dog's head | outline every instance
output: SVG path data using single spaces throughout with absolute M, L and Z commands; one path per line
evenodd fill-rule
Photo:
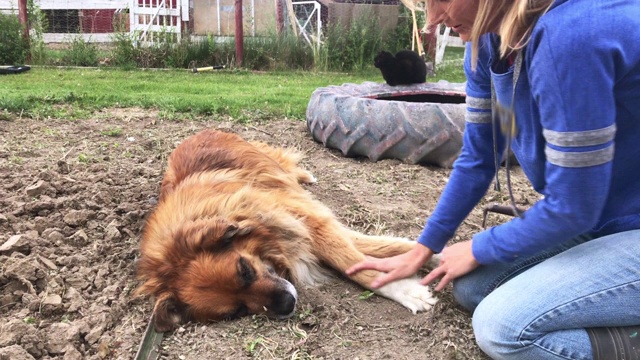
M 138 266 L 138 276 L 143 282 L 137 291 L 138 294 L 151 295 L 156 299 L 154 314 L 156 329 L 160 331 L 168 331 L 178 323 L 190 320 L 202 322 L 237 318 L 251 314 L 265 314 L 270 317 L 285 318 L 293 315 L 297 299 L 296 289 L 288 280 L 286 258 L 280 254 L 268 254 L 263 247 L 265 243 L 256 239 L 268 239 L 273 237 L 269 230 L 258 223 L 247 220 L 233 222 L 216 217 L 185 221 L 164 234 L 162 230 L 168 228 L 156 226 L 159 219 L 152 217 L 146 227 L 141 246 L 141 256 Z

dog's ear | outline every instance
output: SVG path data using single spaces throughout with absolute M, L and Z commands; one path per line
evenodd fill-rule
M 245 220 L 237 222 L 223 221 L 216 223 L 216 225 L 209 228 L 202 236 L 201 248 L 210 251 L 214 251 L 225 248 L 231 245 L 236 238 L 249 234 L 255 228 L 254 224 L 249 220 Z
M 170 293 L 166 293 L 157 297 L 153 314 L 153 322 L 157 333 L 166 332 L 170 331 L 178 324 L 183 323 L 186 319 L 186 306 L 178 301 L 174 295 Z
M 245 220 L 237 223 L 229 223 L 224 231 L 224 233 L 221 238 L 224 241 L 231 241 L 234 237 L 238 236 L 242 236 L 247 234 L 251 232 L 254 228 L 253 224 L 249 220 Z
M 183 244 L 190 251 L 194 253 L 204 250 L 213 251 L 223 249 L 229 246 L 235 238 L 245 235 L 251 232 L 254 228 L 253 224 L 248 220 L 235 222 L 219 217 L 202 219 L 186 222 L 175 234 L 176 244 Z

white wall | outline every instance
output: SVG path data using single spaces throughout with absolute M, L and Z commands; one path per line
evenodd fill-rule
M 35 0 L 35 4 L 43 10 L 53 10 L 76 9 L 121 9 L 128 6 L 128 0 L 94 0 L 90 1 L 84 0 Z M 4 10 L 13 9 L 17 12 L 18 6 L 18 0 L 0 0 L 0 9 Z

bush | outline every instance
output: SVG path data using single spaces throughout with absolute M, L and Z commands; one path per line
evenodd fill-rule
M 377 21 L 372 21 L 374 15 L 370 13 L 363 13 L 360 17 L 353 19 L 349 27 L 338 24 L 327 27 L 324 31 L 324 42 L 319 52 L 316 66 L 322 70 L 339 71 L 360 71 L 372 67 L 374 58 L 383 47 L 386 35 L 379 26 Z
M 98 66 L 98 50 L 96 45 L 91 43 L 85 42 L 80 36 L 73 38 L 73 39 L 70 47 L 63 57 L 63 61 L 68 65 L 81 66 Z
M 22 33 L 23 27 L 20 23 L 17 15 L 13 14 L 6 14 L 0 13 L 0 65 L 15 65 L 24 64 L 28 53 L 28 42 L 23 38 Z

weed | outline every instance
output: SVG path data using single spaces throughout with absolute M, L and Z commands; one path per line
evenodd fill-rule
M 374 295 L 374 292 L 367 290 L 363 292 L 358 296 L 359 301 L 360 300 L 366 300 L 370 298 Z
M 258 336 L 258 337 L 254 339 L 249 341 L 246 346 L 246 351 L 253 357 L 258 357 L 261 350 L 265 351 L 269 354 L 268 358 L 274 358 L 272 351 L 276 349 L 278 345 L 277 343 L 262 336 Z
M 122 128 L 118 127 L 112 128 L 114 127 L 110 127 L 106 130 L 104 130 L 100 133 L 106 136 L 112 137 L 116 137 L 121 136 L 123 132 Z
M 47 51 L 43 37 L 43 35 L 48 27 L 48 21 L 44 12 L 36 5 L 34 0 L 28 0 L 27 9 L 29 18 L 30 38 L 30 49 L 31 63 L 43 65 L 45 64 L 48 56 Z
M 15 155 L 8 158 L 9 162 L 16 165 L 20 165 L 24 164 L 24 160 L 22 157 L 16 156 Z
M 80 153 L 78 156 L 78 161 L 82 163 L 88 163 L 90 161 L 89 157 L 85 154 L 84 153 Z
M 65 53 L 63 60 L 67 64 L 77 66 L 98 66 L 98 49 L 96 45 L 85 41 L 82 37 L 78 36 L 72 39 L 70 47 Z
M 28 52 L 28 44 L 23 35 L 23 27 L 19 22 L 17 14 L 13 13 L 9 14 L 0 13 L 0 65 L 15 65 L 24 63 Z
M 53 129 L 46 127 L 43 129 L 43 133 L 48 136 L 55 136 L 57 133 L 57 131 Z

